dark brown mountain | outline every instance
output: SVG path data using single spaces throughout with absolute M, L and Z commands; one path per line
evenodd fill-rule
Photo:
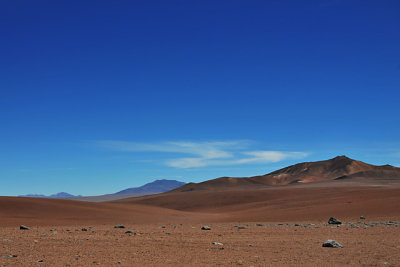
M 182 192 L 200 190 L 215 190 L 239 188 L 253 188 L 256 186 L 279 186 L 300 183 L 304 184 L 308 183 L 339 180 L 360 179 L 366 179 L 379 181 L 382 180 L 395 180 L 400 181 L 400 168 L 389 165 L 378 166 L 351 159 L 345 156 L 339 156 L 332 159 L 323 161 L 299 163 L 267 174 L 258 176 L 237 178 L 231 177 L 223 177 L 199 183 L 189 183 L 172 191 L 175 192 Z

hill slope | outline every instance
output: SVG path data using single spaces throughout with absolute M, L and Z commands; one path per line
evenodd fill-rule
M 30 198 L 0 197 L 0 226 L 25 224 L 32 225 L 61 225 L 127 223 L 137 223 L 196 222 L 269 221 L 273 222 L 284 221 L 324 221 L 331 216 L 337 216 L 341 218 L 358 219 L 360 215 L 365 215 L 369 218 L 380 218 L 389 219 L 398 218 L 400 209 L 400 168 L 389 166 L 375 166 L 341 156 L 330 160 L 297 164 L 265 175 L 246 178 L 220 178 L 198 184 L 185 185 L 171 192 L 124 199 L 105 203 L 87 203 L 69 200 Z
M 173 190 L 173 192 L 182 192 L 200 190 L 217 190 L 241 187 L 242 188 L 250 188 L 264 186 L 275 186 L 299 183 L 307 183 L 327 181 L 343 179 L 370 179 L 379 181 L 385 179 L 400 180 L 400 169 L 389 165 L 377 166 L 351 159 L 345 156 L 339 156 L 332 159 L 323 161 L 301 163 L 294 165 L 263 175 L 251 177 L 238 178 L 230 177 L 223 177 L 199 183 L 190 183 Z
M 108 203 L 95 203 L 60 199 L 17 197 L 4 197 L 0 196 L 0 226 L 17 226 L 21 224 L 30 226 L 37 225 L 62 225 L 107 224 L 124 224 L 149 223 L 175 221 L 183 220 L 187 217 L 193 217 L 195 220 L 202 217 L 195 214 L 178 211 L 173 210 L 134 204 Z

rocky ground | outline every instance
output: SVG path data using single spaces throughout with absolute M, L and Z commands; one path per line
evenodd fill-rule
M 328 224 L 328 217 L 326 222 L 269 223 L 209 223 L 210 230 L 202 230 L 203 224 L 180 223 L 174 224 L 146 224 L 124 225 L 124 228 L 115 228 L 115 225 L 89 225 L 46 227 L 48 226 L 31 227 L 27 230 L 21 230 L 19 226 L 0 228 L 0 266 L 220 266 L 389 266 L 400 266 L 400 218 L 367 218 L 339 224 Z M 343 248 L 321 247 L 326 240 L 336 240 Z

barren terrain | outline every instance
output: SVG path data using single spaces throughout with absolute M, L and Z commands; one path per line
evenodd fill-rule
M 372 226 L 370 219 L 357 224 L 361 228 L 353 228 L 347 224 L 340 227 L 324 225 L 320 223 L 295 225 L 263 223 L 259 224 L 251 223 L 210 223 L 211 231 L 201 230 L 201 224 L 187 222 L 182 224 L 128 224 L 125 229 L 116 229 L 111 225 L 88 225 L 88 231 L 81 231 L 82 226 L 34 227 L 26 232 L 14 227 L 1 228 L 1 255 L 16 255 L 12 258 L 0 258 L 0 266 L 349 266 L 400 266 L 399 244 L 400 230 L 399 224 L 391 225 L 380 224 Z M 321 243 L 328 239 L 334 239 L 342 244 L 344 248 L 322 248 Z M 137 234 L 125 234 L 125 230 L 131 230 Z M 238 226 L 247 228 L 238 230 Z M 214 246 L 213 242 L 221 243 Z M 364 223 L 369 227 L 364 229 Z
M 95 203 L 66 200 L 0 197 L 0 266 L 178 266 L 341 266 L 345 265 L 368 266 L 400 266 L 400 188 L 397 184 L 382 185 L 336 182 L 307 185 L 297 185 L 278 187 L 264 187 L 257 189 L 244 189 L 172 193 L 167 193 L 102 203 Z M 344 248 L 322 248 L 322 242 L 331 238 L 342 244 Z M 330 216 L 340 219 L 343 226 L 327 225 Z M 20 225 L 27 225 L 31 230 L 19 230 Z M 117 224 L 122 224 L 127 228 L 121 229 L 113 228 Z M 211 230 L 200 230 L 203 225 L 211 226 Z M 129 229 L 136 234 L 125 234 Z M 365 221 L 359 218 L 365 216 Z M 222 243 L 216 245 L 211 242 Z

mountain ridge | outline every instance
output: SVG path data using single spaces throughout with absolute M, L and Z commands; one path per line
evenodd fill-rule
M 189 183 L 171 191 L 174 192 L 180 192 L 200 190 L 210 190 L 239 187 L 270 186 L 280 186 L 298 183 L 302 184 L 335 180 L 352 179 L 356 178 L 361 179 L 381 179 L 382 177 L 390 179 L 400 179 L 400 168 L 389 165 L 373 165 L 360 161 L 349 158 L 346 156 L 338 156 L 331 159 L 320 161 L 298 163 L 266 174 L 249 177 L 222 177 L 198 183 Z
M 20 197 L 25 197 L 42 198 L 62 198 L 75 197 L 79 197 L 81 196 L 76 196 L 68 193 L 66 192 L 61 192 L 54 194 L 50 195 L 36 194 L 32 194 L 20 195 Z
M 139 187 L 128 188 L 115 193 L 113 194 L 116 195 L 130 194 L 147 193 L 155 193 L 166 192 L 172 190 L 185 184 L 187 184 L 186 183 L 175 180 L 161 179 L 160 180 L 156 180 Z
M 137 187 L 129 188 L 119 191 L 115 193 L 107 194 L 107 196 L 118 195 L 139 195 L 157 193 L 161 193 L 169 191 L 186 184 L 186 183 L 175 180 L 160 179 L 158 180 L 154 180 L 153 182 L 147 183 L 141 186 Z M 58 199 L 67 198 L 74 198 L 79 199 L 84 197 L 80 195 L 76 196 L 65 192 L 61 192 L 54 194 L 50 195 L 38 194 L 32 194 L 20 195 L 20 197 L 44 198 L 54 198 Z M 97 197 L 99 196 L 94 196 Z

